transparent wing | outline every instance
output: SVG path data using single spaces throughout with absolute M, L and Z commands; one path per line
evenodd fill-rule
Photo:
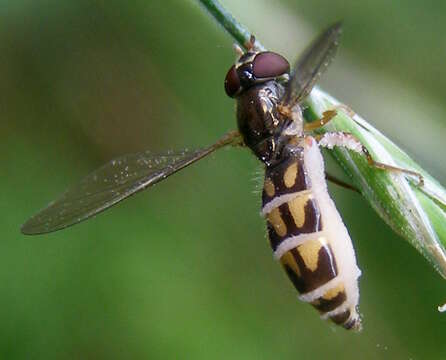
M 339 22 L 331 26 L 314 40 L 306 50 L 304 51 L 296 62 L 290 79 L 287 85 L 283 98 L 282 103 L 286 105 L 294 105 L 304 99 L 311 91 L 313 87 L 322 74 L 326 69 L 335 55 L 338 46 L 338 42 L 342 29 L 341 23 Z
M 140 191 L 163 180 L 174 173 L 199 160 L 221 147 L 232 143 L 237 135 L 231 135 L 224 138 L 215 144 L 207 148 L 192 151 L 184 150 L 177 152 L 170 151 L 162 154 L 154 154 L 147 152 L 123 156 L 109 162 L 86 177 L 75 186 L 69 189 L 58 199 L 51 203 L 45 208 L 29 219 L 21 228 L 22 233 L 30 235 L 46 233 L 62 229 L 87 219 Z

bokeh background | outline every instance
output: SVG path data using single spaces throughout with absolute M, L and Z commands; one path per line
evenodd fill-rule
M 390 231 L 360 196 L 329 185 L 354 241 L 361 270 L 361 308 L 364 330 L 356 335 L 322 321 L 311 307 L 297 301 L 294 289 L 272 257 L 266 238 L 264 221 L 259 217 L 261 167 L 246 149 L 229 149 L 218 153 L 90 221 L 58 233 L 30 238 L 19 234 L 19 225 L 70 185 L 112 157 L 141 150 L 177 149 L 209 144 L 235 126 L 234 103 L 223 94 L 223 79 L 234 58 L 231 39 L 194 1 L 174 0 L 159 1 L 15 0 L 0 3 L 0 359 L 356 359 L 446 359 L 446 315 L 438 313 L 435 307 L 446 299 L 446 283 L 410 245 Z M 320 0 L 244 1 L 226 0 L 221 2 L 269 47 L 293 59 L 320 30 L 337 19 L 344 19 L 344 34 L 339 55 L 320 85 L 357 111 L 405 149 L 445 185 L 444 146 L 446 110 L 446 5 L 444 1 L 394 1 Z M 328 158 L 328 167 L 337 172 L 336 165 Z

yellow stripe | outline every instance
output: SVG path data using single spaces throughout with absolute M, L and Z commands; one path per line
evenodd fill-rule
M 326 241 L 324 237 L 320 237 L 320 238 L 313 240 L 308 241 L 301 245 L 296 248 L 302 258 L 304 262 L 306 267 L 313 272 L 318 269 L 319 252 L 322 247 L 326 245 Z
M 286 252 L 282 257 L 280 260 L 283 265 L 285 266 L 285 265 L 289 266 L 298 277 L 302 276 L 301 275 L 299 268 L 291 252 Z
M 290 188 L 295 185 L 295 183 L 297 176 L 298 171 L 297 162 L 292 163 L 287 169 L 284 174 L 284 182 L 286 187 L 289 188 Z
M 265 180 L 264 185 L 264 189 L 267 194 L 269 197 L 273 197 L 275 193 L 275 187 L 273 183 L 270 178 L 266 177 Z
M 326 291 L 324 295 L 321 297 L 325 300 L 330 300 L 334 298 L 340 293 L 345 291 L 345 288 L 343 283 L 341 283 L 337 285 L 337 286 Z
M 281 216 L 280 212 L 278 208 L 274 208 L 268 215 L 267 218 L 269 222 L 274 228 L 277 234 L 282 237 L 286 235 L 287 233 L 287 228 Z
M 305 221 L 305 206 L 309 200 L 313 198 L 313 194 L 309 193 L 302 196 L 299 196 L 288 202 L 288 206 L 290 210 L 290 212 L 297 227 L 301 227 L 304 225 Z

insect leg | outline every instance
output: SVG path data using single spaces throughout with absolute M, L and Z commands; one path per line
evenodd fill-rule
M 248 42 L 247 40 L 244 44 L 243 44 L 247 51 L 260 52 L 262 49 L 259 47 L 255 37 L 252 33 Z
M 319 120 L 313 121 L 304 125 L 304 131 L 307 132 L 315 130 L 323 126 L 333 119 L 337 114 L 337 110 L 328 110 L 324 112 L 323 112 L 322 116 Z
M 218 149 L 227 145 L 236 146 L 243 146 L 245 145 L 242 138 L 241 134 L 236 130 L 234 130 L 229 132 L 224 135 L 214 144 L 210 147 L 214 150 Z
M 341 110 L 346 113 L 349 117 L 353 118 L 356 114 L 350 107 L 344 104 L 339 104 L 335 106 L 335 109 L 340 110 Z
M 236 54 L 236 60 L 238 60 L 244 53 L 243 49 L 237 44 L 235 42 L 233 45 L 233 48 Z
M 398 167 L 391 165 L 375 161 L 372 157 L 367 149 L 353 134 L 345 132 L 329 132 L 322 135 L 315 137 L 319 145 L 331 149 L 335 146 L 341 146 L 354 151 L 361 154 L 365 156 L 370 166 L 384 170 L 399 173 L 405 174 L 417 177 L 419 182 L 418 182 L 417 186 L 422 187 L 424 184 L 424 180 L 423 176 L 419 173 L 415 171 Z
M 306 123 L 304 126 L 304 131 L 308 132 L 311 131 L 318 129 L 326 124 L 330 121 L 337 115 L 339 109 L 340 110 L 344 112 L 349 116 L 352 118 L 355 116 L 355 113 L 351 108 L 344 104 L 337 104 L 332 110 L 328 110 L 324 112 L 323 111 L 322 117 L 320 120 L 309 122 L 311 123 Z
M 326 180 L 327 180 L 339 186 L 355 192 L 360 193 L 359 189 L 353 185 L 347 183 L 330 174 L 327 172 L 325 172 L 325 174 Z
M 304 125 L 304 131 L 311 131 L 316 130 L 320 128 L 329 122 L 338 114 L 338 110 L 340 110 L 344 112 L 349 116 L 353 118 L 356 114 L 353 110 L 346 105 L 342 104 L 338 104 L 340 105 L 337 105 L 331 110 L 324 111 L 322 114 L 322 118 L 319 120 L 313 121 Z

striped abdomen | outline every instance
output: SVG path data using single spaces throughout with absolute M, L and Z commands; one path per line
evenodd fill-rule
M 303 151 L 266 170 L 265 181 L 263 192 L 263 203 L 262 214 L 266 216 L 270 243 L 277 259 L 279 259 L 287 274 L 300 294 L 300 299 L 313 305 L 321 314 L 322 318 L 329 319 L 346 328 L 360 329 L 360 320 L 357 310 L 359 295 L 357 280 L 360 274 L 349 235 L 335 206 L 328 193 L 325 178 L 323 159 L 317 144 L 312 137 L 307 137 L 302 141 Z

